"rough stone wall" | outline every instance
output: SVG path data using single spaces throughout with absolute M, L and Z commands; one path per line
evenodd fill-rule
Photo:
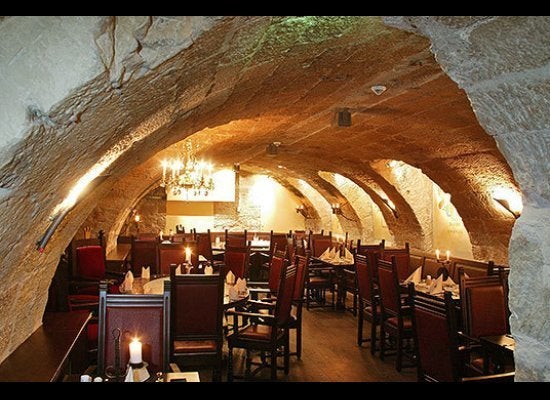
M 0 250 L 0 361 L 40 325 L 48 288 L 60 254 L 96 205 L 109 205 L 113 227 L 107 231 L 111 244 L 137 201 L 159 182 L 149 171 L 159 171 L 154 155 L 192 134 L 203 144 L 204 153 L 219 163 L 239 163 L 310 183 L 320 197 L 318 211 L 326 214 L 328 202 L 345 200 L 317 175 L 319 169 L 339 173 L 359 184 L 382 207 L 365 182 L 375 180 L 405 213 L 393 222 L 390 214 L 383 214 L 397 241 L 413 241 L 420 229 L 412 210 L 387 181 L 369 169 L 368 161 L 376 158 L 399 159 L 420 168 L 454 198 L 460 214 L 471 216 L 464 221 L 476 245 L 506 246 L 512 221 L 493 209 L 480 176 L 500 176 L 513 182 L 508 168 L 493 141 L 478 124 L 463 92 L 443 73 L 429 52 L 429 41 L 421 36 L 385 26 L 378 17 L 237 17 L 213 18 L 187 17 L 11 17 L 0 20 L 0 65 L 4 79 L 0 83 L 0 236 L 4 240 Z M 35 244 L 50 223 L 48 218 L 76 184 L 90 180 L 99 173 L 107 177 L 87 192 L 59 226 L 42 255 L 37 253 Z M 343 129 L 333 124 L 336 109 L 349 107 L 353 115 L 353 126 Z M 265 145 L 275 140 L 283 142 L 278 157 L 265 157 Z M 390 89 L 382 96 L 375 96 L 369 87 L 383 81 Z M 350 232 L 359 227 L 339 218 L 337 225 Z M 332 214 L 322 216 L 319 226 L 330 230 Z
M 142 198 L 135 207 L 136 212 L 141 218 L 139 225 L 139 232 L 152 232 L 156 233 L 161 231 L 166 232 L 166 196 L 164 188 L 159 187 L 154 189 Z M 123 225 L 120 234 L 123 235 L 138 235 L 138 229 L 131 213 Z
M 387 24 L 420 32 L 430 38 L 433 52 L 447 74 L 466 91 L 478 119 L 487 132 L 494 137 L 512 169 L 522 191 L 524 206 L 522 215 L 515 223 L 510 244 L 510 287 L 511 327 L 516 343 L 515 357 L 517 381 L 550 381 L 550 340 L 548 296 L 550 289 L 550 262 L 548 241 L 550 237 L 550 191 L 548 154 L 550 154 L 550 124 L 547 111 L 550 104 L 550 48 L 548 44 L 550 21 L 547 17 L 399 17 L 386 19 Z

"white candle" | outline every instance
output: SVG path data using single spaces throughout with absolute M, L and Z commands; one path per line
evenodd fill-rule
M 446 252 L 446 260 L 449 261 L 450 259 L 450 252 L 448 249 Z
M 163 239 L 163 233 L 161 229 L 159 235 L 161 242 Z
M 188 247 L 185 248 L 186 262 L 191 262 L 191 249 Z
M 130 355 L 130 363 L 133 364 L 138 364 L 142 363 L 142 343 L 136 338 L 135 337 L 129 345 Z
M 435 252 L 436 256 L 436 259 L 439 260 L 440 258 L 440 250 L 438 249 L 437 248 Z

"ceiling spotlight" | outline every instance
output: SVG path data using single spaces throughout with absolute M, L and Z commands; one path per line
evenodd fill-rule
M 387 87 L 383 85 L 375 85 L 371 87 L 371 89 L 376 95 L 380 95 L 386 91 L 387 89 Z

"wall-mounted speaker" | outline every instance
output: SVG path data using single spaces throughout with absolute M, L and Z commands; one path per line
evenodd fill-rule
M 338 112 L 338 117 L 337 122 L 339 127 L 350 127 L 351 125 L 351 113 L 347 110 L 343 110 Z

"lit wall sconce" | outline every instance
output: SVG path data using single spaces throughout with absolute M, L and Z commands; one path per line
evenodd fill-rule
M 136 229 L 139 234 L 139 224 L 141 221 L 141 217 L 138 213 L 137 215 L 137 210 L 134 210 L 134 220 Z
M 342 213 L 342 211 L 340 207 L 340 203 L 335 203 L 331 204 L 332 213 L 337 215 Z
M 513 190 L 508 188 L 498 188 L 493 191 L 492 198 L 496 202 L 517 219 L 521 214 L 523 206 L 520 194 Z
M 312 218 L 309 214 L 307 207 L 302 204 L 298 206 L 296 206 L 295 211 L 296 209 L 296 213 L 300 213 L 305 219 L 310 219 Z
M 398 212 L 393 202 L 387 198 L 383 197 L 381 197 L 381 199 L 392 212 L 393 213 L 395 218 L 398 218 L 399 216 Z

